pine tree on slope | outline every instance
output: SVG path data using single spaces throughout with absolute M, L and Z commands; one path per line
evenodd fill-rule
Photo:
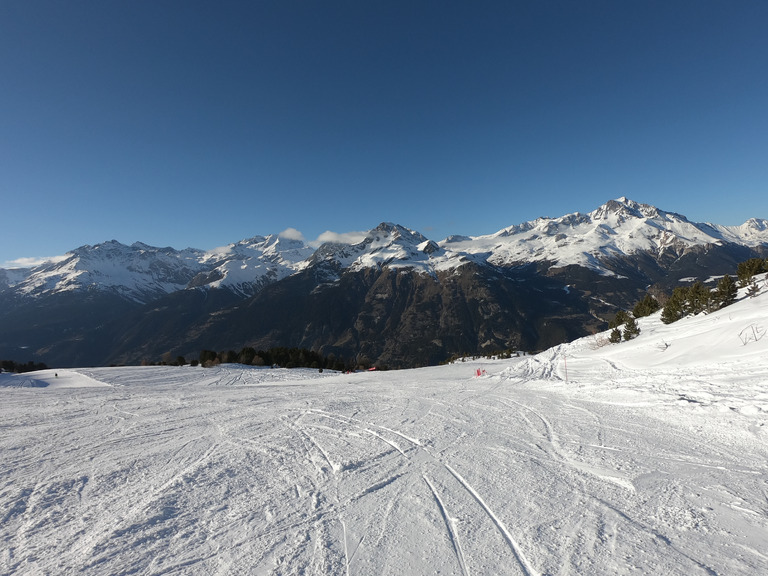
M 628 341 L 634 338 L 639 335 L 640 329 L 635 319 L 634 318 L 630 318 L 625 325 L 623 337 L 624 337 L 624 340 Z
M 730 276 L 726 274 L 719 281 L 713 295 L 714 305 L 719 309 L 730 305 L 734 303 L 737 297 L 738 289 L 736 284 Z
M 652 314 L 661 308 L 661 306 L 657 300 L 648 292 L 643 299 L 634 306 L 633 313 L 633 317 L 638 318 L 648 316 Z

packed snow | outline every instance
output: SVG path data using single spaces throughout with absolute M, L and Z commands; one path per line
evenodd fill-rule
M 656 316 L 640 319 L 641 335 L 628 343 L 608 344 L 604 333 L 534 355 L 495 361 L 470 361 L 416 370 L 346 374 L 224 365 L 217 367 L 121 367 L 1 375 L 0 561 L 0 574 L 272 574 L 615 575 L 646 574 L 722 576 L 768 574 L 768 286 L 756 297 L 743 299 L 724 310 L 663 325 Z

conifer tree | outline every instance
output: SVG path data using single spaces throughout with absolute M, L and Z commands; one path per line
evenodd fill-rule
M 640 333 L 640 329 L 635 319 L 633 318 L 629 318 L 625 325 L 623 337 L 624 337 L 624 340 L 628 341 L 636 337 Z
M 762 272 L 768 270 L 768 261 L 761 258 L 752 258 L 737 264 L 737 277 L 739 282 L 739 286 L 743 288 L 748 286 L 754 275 Z
M 738 290 L 736 284 L 730 276 L 726 274 L 719 281 L 713 295 L 714 303 L 717 308 L 722 308 L 730 305 L 734 303 L 737 297 Z
M 662 310 L 661 320 L 666 324 L 672 323 L 680 319 L 689 313 L 688 295 L 689 287 L 679 286 L 674 289 L 672 294 L 664 306 Z
M 200 352 L 199 359 L 200 364 L 207 367 L 216 363 L 217 359 L 217 353 L 214 351 L 205 349 Z
M 694 285 L 690 287 L 687 298 L 689 306 L 689 313 L 696 314 L 701 312 L 710 310 L 711 293 L 709 289 L 700 282 L 698 280 Z
M 633 317 L 638 318 L 648 316 L 661 308 L 661 306 L 657 300 L 648 292 L 643 299 L 634 306 L 633 313 Z
M 617 343 L 621 342 L 621 338 L 622 338 L 621 332 L 618 327 L 614 327 L 610 334 L 609 338 L 609 342 L 613 343 Z
M 629 314 L 623 310 L 619 310 L 616 314 L 613 320 L 609 321 L 609 328 L 615 328 L 620 326 L 624 324 L 629 318 Z

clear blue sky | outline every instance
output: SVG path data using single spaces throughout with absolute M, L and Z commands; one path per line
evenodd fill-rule
M 483 235 L 535 217 L 590 211 L 611 198 L 625 196 L 700 220 L 731 225 L 768 215 L 768 1 L 691 0 L 515 1 L 323 0 L 228 1 L 158 0 L 3 0 L 0 7 L 0 262 L 61 254 L 76 247 L 112 239 L 163 246 L 209 248 L 294 227 L 310 241 L 324 231 L 364 230 L 392 220 L 440 241 L 449 234 Z

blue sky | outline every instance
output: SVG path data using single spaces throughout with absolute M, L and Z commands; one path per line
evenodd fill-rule
M 294 227 L 310 240 L 327 231 L 368 230 L 382 221 L 395 221 L 438 241 L 450 234 L 481 235 L 540 216 L 590 211 L 611 198 L 625 196 L 702 221 L 737 225 L 752 217 L 768 217 L 768 2 L 691 0 L 437 2 L 409 0 L 324 1 L 8 0 L 0 3 L 0 262 L 57 255 L 79 246 L 114 239 L 163 246 L 209 248 Z

